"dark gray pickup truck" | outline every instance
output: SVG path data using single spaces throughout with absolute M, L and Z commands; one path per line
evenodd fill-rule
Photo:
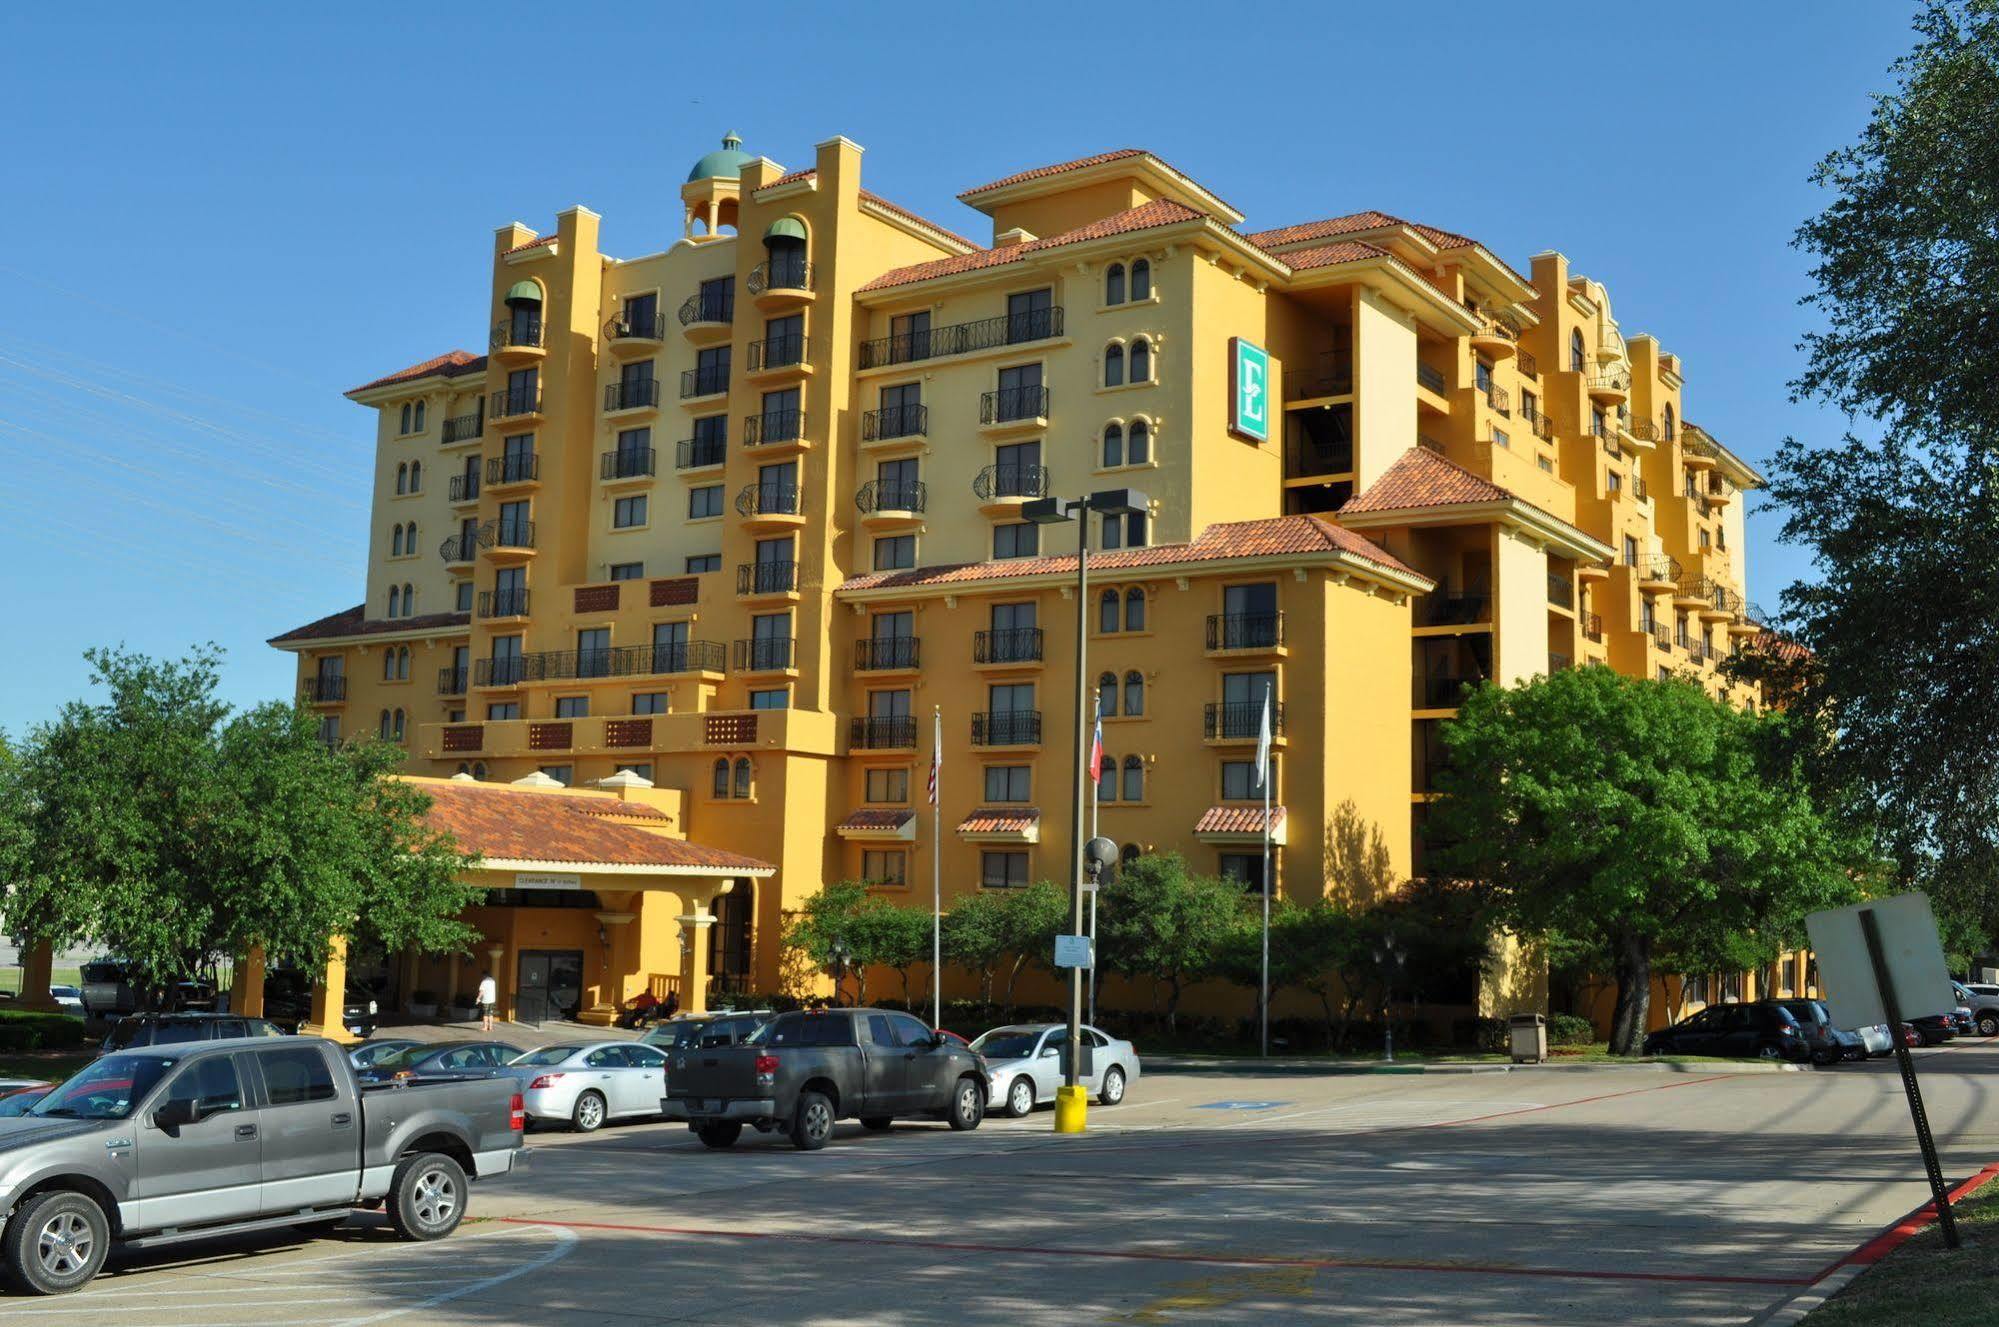
M 669 1050 L 667 1093 L 660 1107 L 665 1118 L 685 1120 L 706 1145 L 719 1149 L 734 1145 L 746 1123 L 763 1133 L 784 1129 L 798 1148 L 812 1151 L 826 1145 L 837 1119 L 858 1117 L 869 1129 L 884 1129 L 897 1117 L 942 1118 L 955 1130 L 977 1129 L 983 1118 L 989 1085 L 985 1062 L 962 1044 L 940 1035 L 909 1014 L 866 1008 L 781 1014 L 741 1045 Z
M 114 1053 L 96 1060 L 20 1116 L 0 1121 L 0 1260 L 19 1286 L 43 1295 L 77 1289 L 98 1273 L 112 1244 L 147 1247 L 216 1235 L 336 1222 L 360 1205 L 385 1205 L 392 1228 L 404 1239 L 432 1240 L 452 1233 L 464 1215 L 469 1180 L 505 1175 L 524 1160 L 522 1099 L 512 1079 L 443 1081 L 361 1088 L 339 1046 L 322 1038 L 266 1037 L 197 1042 Z

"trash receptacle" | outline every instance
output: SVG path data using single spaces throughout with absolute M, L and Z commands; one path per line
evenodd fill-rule
M 1538 1063 L 1547 1060 L 1547 1018 L 1538 1012 L 1512 1015 L 1508 1021 L 1511 1060 L 1515 1063 Z

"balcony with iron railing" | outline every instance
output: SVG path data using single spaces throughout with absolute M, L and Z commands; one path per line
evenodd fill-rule
M 483 414 L 476 412 L 472 414 L 453 417 L 445 420 L 442 427 L 442 443 L 446 445 L 475 440 L 482 435 L 484 427 Z
M 1548 656 L 1548 672 L 1551 674 L 1569 669 L 1573 664 L 1572 656 L 1566 653 L 1556 652 L 1551 651 Z
M 875 750 L 912 749 L 917 745 L 917 719 L 913 716 L 871 716 L 856 716 L 850 722 L 849 745 L 854 748 Z
M 478 685 L 518 685 L 538 682 L 669 675 L 699 672 L 719 674 L 724 671 L 725 651 L 719 642 L 695 640 L 667 645 L 642 645 L 580 650 L 541 651 L 475 661 L 475 680 Z
M 1524 378 L 1532 380 L 1538 378 L 1538 362 L 1534 356 L 1522 348 L 1518 353 L 1517 366 L 1517 372 Z
M 1662 591 L 1676 588 L 1683 575 L 1681 565 L 1676 558 L 1669 554 L 1639 555 L 1633 564 L 1640 587 L 1648 591 Z
M 1038 626 L 976 631 L 974 638 L 973 663 L 981 665 L 1009 665 L 1039 663 L 1043 658 L 1044 632 Z
M 529 591 L 525 589 L 483 590 L 478 595 L 477 616 L 482 619 L 528 616 L 529 609 Z
M 684 329 L 732 325 L 734 297 L 732 285 L 726 292 L 697 292 L 689 296 L 679 307 L 678 318 Z
M 1206 617 L 1205 650 L 1211 653 L 1280 651 L 1285 645 L 1285 616 L 1281 611 L 1211 614 Z
M 1628 402 L 1631 390 L 1630 375 L 1622 370 L 1590 376 L 1587 381 L 1586 390 L 1592 399 L 1607 404 Z
M 304 678 L 301 682 L 301 697 L 305 703 L 314 705 L 340 703 L 346 700 L 346 679 L 344 675 L 322 675 Z
M 856 671 L 878 672 L 916 670 L 920 665 L 920 638 L 912 636 L 866 637 L 856 642 Z
M 465 666 L 445 666 L 438 669 L 437 694 L 443 696 L 458 696 L 466 693 L 470 669 Z
M 603 409 L 607 415 L 653 409 L 658 406 L 660 397 L 658 380 L 650 377 L 607 384 L 605 388 Z
M 532 550 L 536 545 L 536 526 L 532 520 L 520 519 L 505 519 L 483 522 L 478 531 L 478 541 L 481 548 L 500 550 Z
M 799 582 L 798 563 L 794 560 L 771 560 L 737 565 L 737 593 L 742 596 L 797 593 Z
M 864 411 L 862 417 L 862 441 L 871 442 L 926 436 L 928 419 L 928 407 L 919 403 Z
M 1582 624 L 1582 633 L 1585 639 L 1598 644 L 1604 641 L 1604 632 L 1603 621 L 1600 615 L 1594 612 L 1584 613 Z
M 1511 418 L 1511 395 L 1506 389 L 1494 383 L 1488 383 L 1482 393 L 1489 407 L 1498 414 L 1504 417 Z
M 634 350 L 645 349 L 664 338 L 666 331 L 666 319 L 657 312 L 649 314 L 623 314 L 608 321 L 604 328 L 605 339 L 615 350 L 628 347 Z
M 539 416 L 542 408 L 540 391 L 534 390 L 503 389 L 492 393 L 488 399 L 488 418 L 492 420 L 523 419 Z
M 808 354 L 808 339 L 802 334 L 792 333 L 751 341 L 748 346 L 747 370 L 753 374 L 768 372 L 805 365 Z
M 803 515 L 803 490 L 794 482 L 766 481 L 747 485 L 737 493 L 734 506 L 738 514 L 746 518 L 797 517 Z
M 1296 479 L 1349 474 L 1354 471 L 1354 449 L 1351 437 L 1314 437 L 1302 429 L 1295 429 L 1285 440 L 1285 479 Z
M 895 481 L 873 480 L 862 485 L 855 495 L 855 507 L 865 517 L 900 518 L 924 513 L 927 505 L 927 487 L 922 481 Z
M 747 416 L 743 423 L 742 442 L 743 447 L 752 447 L 804 441 L 805 415 L 801 409 L 775 410 Z
M 1415 375 L 1419 386 L 1430 392 L 1442 396 L 1446 390 L 1446 380 L 1442 371 L 1428 364 L 1418 361 L 1415 370 Z
M 1418 619 L 1420 626 L 1441 627 L 1487 624 L 1491 622 L 1492 595 L 1486 591 L 1456 591 L 1443 587 L 1422 596 Z
M 1262 701 L 1207 703 L 1204 710 L 1203 736 L 1206 741 L 1254 741 L 1260 739 L 1264 707 Z M 1273 701 L 1270 707 L 1272 737 L 1281 737 L 1284 731 L 1284 705 Z
M 1063 307 L 1053 307 L 888 336 L 860 343 L 860 367 L 866 369 L 969 353 L 1063 336 L 1064 330 Z
M 480 475 L 474 470 L 450 476 L 448 488 L 448 498 L 451 503 L 458 504 L 476 501 L 480 492 Z
M 974 746 L 986 747 L 1038 745 L 1042 739 L 1042 714 L 1037 710 L 976 711 L 971 717 L 971 741 Z
M 491 350 L 501 353 L 538 351 L 545 349 L 544 323 L 540 318 L 519 320 L 504 319 L 493 327 L 489 342 Z
M 746 281 L 746 288 L 753 297 L 779 294 L 808 295 L 814 290 L 814 269 L 811 263 L 801 258 L 778 258 L 756 266 L 751 270 Z
M 1048 492 L 1048 469 L 1040 465 L 1010 465 L 985 466 L 975 477 L 972 487 L 976 497 L 988 504 L 1009 504 L 1025 499 L 1045 497 Z
M 622 447 L 600 454 L 600 478 L 605 481 L 613 481 L 654 477 L 656 473 L 656 451 L 650 447 Z
M 1045 424 L 1050 410 L 1051 392 L 1047 386 L 1023 386 L 990 390 L 981 394 L 980 420 L 981 426 L 1036 425 Z
M 487 458 L 485 470 L 485 486 L 490 489 L 538 482 L 538 454 L 529 452 Z
M 1545 412 L 1537 405 L 1523 403 L 1521 411 L 1523 418 L 1527 421 L 1534 436 L 1543 441 L 1551 440 L 1553 436 L 1552 422 Z
M 738 638 L 734 643 L 734 666 L 738 672 L 778 672 L 796 668 L 796 637 Z
M 447 564 L 470 563 L 476 558 L 479 542 L 478 533 L 474 532 L 446 537 L 439 547 L 440 558 Z
M 724 464 L 726 457 L 726 440 L 721 438 L 702 437 L 680 440 L 677 445 L 676 466 L 682 470 L 706 468 Z
M 680 396 L 684 400 L 713 396 L 728 393 L 730 386 L 730 374 L 727 367 L 707 366 L 682 370 Z
M 1575 605 L 1575 590 L 1573 581 L 1566 576 L 1551 572 L 1547 576 L 1547 596 L 1549 604 L 1568 609 L 1573 609 Z

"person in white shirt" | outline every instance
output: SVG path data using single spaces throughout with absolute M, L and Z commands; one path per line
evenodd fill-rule
M 493 1030 L 495 1011 L 497 1003 L 497 985 L 490 971 L 484 971 L 477 989 L 476 1000 L 479 1006 L 483 1031 L 489 1032 Z

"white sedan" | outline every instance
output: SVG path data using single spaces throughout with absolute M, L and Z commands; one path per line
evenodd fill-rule
M 991 1075 L 989 1107 L 1016 1118 L 1027 1115 L 1038 1102 L 1054 1102 L 1057 1088 L 1065 1081 L 1061 1067 L 1061 1049 L 1067 1035 L 1066 1024 L 1009 1025 L 987 1031 L 971 1043 L 971 1048 L 985 1058 Z M 1079 1080 L 1104 1105 L 1116 1105 L 1123 1100 L 1129 1085 L 1140 1077 L 1140 1061 L 1131 1042 L 1110 1037 L 1087 1024 L 1082 1029 L 1084 1040 L 1094 1049 L 1091 1071 Z
M 524 1109 L 531 1120 L 567 1122 L 580 1132 L 593 1132 L 610 1119 L 658 1115 L 665 1088 L 665 1056 L 654 1047 L 623 1041 L 615 1042 L 552 1045 L 528 1051 L 508 1063 L 501 1071 L 520 1082 Z

